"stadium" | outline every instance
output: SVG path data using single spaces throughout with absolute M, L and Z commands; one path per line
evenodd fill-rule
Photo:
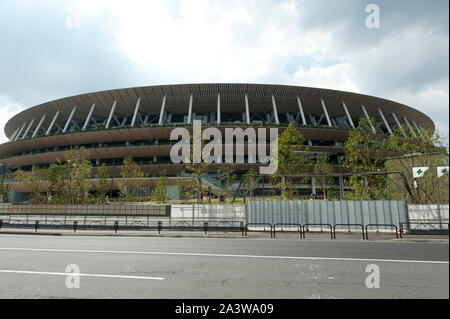
M 170 158 L 170 149 L 176 142 L 170 140 L 170 134 L 174 127 L 184 127 L 191 131 L 193 120 L 200 120 L 203 127 L 217 127 L 222 131 L 228 127 L 278 127 L 280 132 L 290 124 L 294 124 L 299 132 L 304 136 L 311 151 L 327 153 L 335 171 L 340 169 L 340 158 L 344 152 L 344 144 L 351 130 L 357 126 L 360 118 L 376 118 L 376 127 L 370 127 L 374 133 L 378 130 L 387 135 L 398 129 L 405 134 L 406 129 L 419 139 L 424 130 L 434 131 L 434 124 L 430 118 L 416 109 L 393 101 L 366 95 L 342 91 L 300 86 L 253 84 L 178 84 L 127 88 L 88 93 L 59 99 L 31 107 L 17 114 L 6 123 L 4 131 L 9 140 L 0 146 L 0 161 L 4 174 L 10 174 L 18 169 L 30 172 L 36 164 L 44 168 L 59 159 L 63 159 L 66 151 L 72 148 L 86 148 L 89 152 L 89 157 L 94 167 L 106 163 L 111 178 L 119 178 L 124 158 L 131 155 L 146 175 L 142 185 L 142 196 L 148 195 L 163 170 L 167 173 L 171 197 L 177 198 L 177 176 L 184 171 L 186 165 L 173 163 Z M 219 197 L 224 191 L 224 186 L 220 181 L 219 164 L 208 166 L 208 175 L 204 177 L 205 186 Z M 16 181 L 10 186 L 16 201 L 24 201 L 29 191 L 24 183 Z M 257 169 L 261 164 L 246 162 L 234 166 L 237 176 L 244 174 L 251 168 Z M 296 185 L 303 195 L 317 193 L 312 181 L 309 185 Z M 92 179 L 92 187 L 94 191 L 96 181 Z

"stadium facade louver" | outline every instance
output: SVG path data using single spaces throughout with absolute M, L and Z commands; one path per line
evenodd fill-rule
M 76 95 L 44 103 L 24 110 L 8 121 L 4 130 L 10 141 L 0 145 L 0 164 L 8 164 L 13 169 L 31 170 L 34 165 L 45 166 L 64 156 L 64 152 L 72 148 L 84 147 L 89 150 L 89 158 L 95 166 L 105 163 L 109 166 L 111 176 L 119 176 L 120 168 L 124 158 L 130 154 L 147 174 L 144 185 L 151 188 L 162 171 L 166 170 L 171 185 L 175 184 L 175 176 L 184 170 L 184 165 L 174 164 L 169 160 L 170 148 L 175 142 L 168 140 L 173 127 L 185 127 L 191 130 L 193 119 L 201 120 L 203 126 L 215 126 L 222 130 L 227 127 L 279 127 L 280 131 L 291 123 L 296 125 L 313 152 L 327 152 L 334 165 L 338 166 L 338 156 L 343 153 L 343 147 L 350 130 L 356 127 L 360 118 L 376 118 L 377 124 L 372 130 L 380 129 L 383 134 L 392 134 L 393 129 L 408 130 L 418 138 L 427 130 L 434 130 L 434 124 L 430 118 L 416 109 L 393 101 L 366 95 L 342 91 L 300 86 L 253 84 L 178 84 L 127 88 Z M 252 167 L 257 168 L 258 164 L 243 163 L 235 166 L 239 174 Z M 28 192 L 24 183 L 14 183 L 11 188 L 17 192 Z M 312 193 L 309 185 L 305 193 Z M 216 174 L 212 168 L 211 177 Z

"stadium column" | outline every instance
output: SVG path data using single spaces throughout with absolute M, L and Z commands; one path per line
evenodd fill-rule
M 367 120 L 368 121 L 373 134 L 376 134 L 376 131 L 368 114 L 364 106 L 365 105 L 361 105 L 361 108 Z
M 411 132 L 414 137 L 414 138 L 418 139 L 418 138 L 409 122 L 406 117 L 403 117 L 403 118 L 405 122 L 409 128 Z
M 407 136 L 403 128 L 396 115 L 394 114 L 396 113 L 392 113 L 392 115 L 397 125 L 405 138 L 407 137 Z
M 193 100 L 193 96 L 191 93 L 190 97 L 189 102 L 188 117 L 187 124 L 191 124 L 192 120 L 192 114 Z
M 53 127 L 60 113 L 59 109 L 55 114 L 55 116 L 54 116 L 50 125 L 47 130 L 45 135 L 49 135 L 51 131 L 51 130 Z
M 24 135 L 23 133 L 22 139 L 24 139 L 27 135 L 35 121 L 34 117 L 32 120 L 25 131 Z
M 33 138 L 36 136 L 40 129 L 46 117 L 46 114 L 44 114 L 41 119 L 37 126 L 32 135 L 32 139 Z
M 143 124 L 143 125 L 147 125 L 148 120 L 149 118 L 149 114 L 148 114 L 144 117 Z
M 166 98 L 167 97 L 163 96 L 162 104 L 159 118 L 159 123 L 158 121 L 159 126 L 162 126 L 163 125 L 163 121 L 165 112 Z
M 327 121 L 328 126 L 331 127 L 332 127 L 332 124 L 326 108 L 326 106 L 323 100 L 324 99 L 321 99 L 321 103 L 323 110 L 324 113 Z
M 426 132 L 424 128 L 419 124 L 418 125 L 419 129 L 420 128 L 422 135 L 422 137 L 423 135 L 425 139 L 426 135 Z
M 342 102 L 343 107 L 349 123 L 352 128 L 355 129 L 355 127 L 352 119 L 350 115 L 346 105 L 345 102 Z
M 276 103 L 274 96 L 275 95 L 272 95 L 272 99 L 273 109 L 275 119 L 275 123 L 278 125 L 280 124 L 278 116 L 277 108 Z
M 26 123 L 27 122 L 23 123 L 18 133 L 15 138 L 15 140 L 19 140 L 22 133 L 25 128 L 26 124 Z
M 114 114 L 115 109 L 117 104 L 117 101 L 114 101 L 109 115 L 108 118 L 105 128 L 109 128 L 112 118 Z
M 419 134 L 422 139 L 426 139 L 425 138 L 417 124 L 416 125 L 415 121 L 412 121 L 413 124 L 416 130 Z
M 10 139 L 10 141 L 13 141 L 15 138 L 20 128 L 20 126 L 18 127 L 17 128 L 11 136 Z
M 392 131 L 382 112 L 381 109 L 378 109 L 379 114 L 382 119 L 383 122 L 389 133 L 390 134 L 392 134 Z
M 297 100 L 298 106 L 302 121 L 302 125 L 306 126 L 307 125 L 304 113 L 301 102 L 300 98 L 297 95 Z
M 71 112 L 65 125 L 63 129 L 62 133 L 65 133 L 68 129 L 73 117 L 76 110 L 76 107 L 74 107 Z
M 250 124 L 250 117 L 249 106 L 247 93 L 245 93 L 245 104 L 246 116 L 246 120 L 247 124 Z
M 95 104 L 92 104 L 91 108 L 86 119 L 82 129 L 84 131 L 87 127 L 90 121 L 90 119 L 95 108 Z
M 220 93 L 218 93 L 217 100 L 217 124 L 220 124 L 221 120 L 221 112 L 220 97 Z
M 139 110 L 141 99 L 140 97 L 139 97 L 136 104 L 134 113 L 132 119 L 131 123 L 131 127 L 133 127 L 135 125 L 137 117 Z

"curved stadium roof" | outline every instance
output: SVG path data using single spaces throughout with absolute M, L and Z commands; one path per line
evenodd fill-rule
M 90 111 L 92 104 L 96 105 L 93 113 L 94 117 L 108 117 L 113 102 L 117 101 L 115 113 L 129 116 L 133 114 L 138 98 L 141 99 L 140 110 L 148 114 L 160 114 L 162 99 L 166 96 L 166 108 L 169 112 L 177 114 L 187 114 L 190 96 L 193 95 L 193 109 L 197 112 L 213 112 L 217 110 L 217 97 L 220 92 L 221 112 L 241 112 L 245 109 L 244 95 L 248 95 L 250 112 L 266 112 L 272 109 L 272 95 L 275 97 L 278 113 L 298 112 L 297 96 L 300 98 L 305 114 L 321 112 L 322 108 L 320 100 L 323 99 L 330 116 L 345 114 L 341 103 L 344 101 L 352 117 L 361 117 L 363 113 L 361 105 L 365 107 L 369 116 L 381 121 L 379 110 L 381 110 L 389 124 L 396 124 L 392 115 L 394 111 L 401 123 L 405 117 L 410 121 L 414 122 L 429 130 L 434 130 L 434 124 L 431 119 L 420 111 L 400 103 L 376 97 L 351 92 L 299 86 L 257 84 L 181 84 L 137 87 L 111 90 L 82 94 L 50 101 L 27 109 L 12 117 L 7 123 L 4 130 L 7 137 L 11 136 L 18 127 L 33 120 L 39 121 L 44 114 L 48 114 L 42 124 L 48 127 L 56 112 L 60 111 L 58 122 L 66 122 L 72 110 L 76 107 L 76 113 L 73 119 L 84 120 Z

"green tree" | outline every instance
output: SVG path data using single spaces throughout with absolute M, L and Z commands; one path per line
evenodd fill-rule
M 185 199 L 188 200 L 192 199 L 195 194 L 193 190 L 195 189 L 195 182 L 193 177 L 189 176 L 187 176 L 188 174 L 184 171 L 177 176 L 177 180 L 176 184 L 179 189 L 181 199 Z
M 388 146 L 386 142 L 386 138 L 378 130 L 377 134 L 373 134 L 371 126 L 376 127 L 375 119 L 371 119 L 372 125 L 366 118 L 361 118 L 357 129 L 351 131 L 348 138 L 345 143 L 345 159 L 343 165 L 349 169 L 354 173 L 367 173 L 380 172 L 384 171 L 384 157 L 388 155 Z M 349 177 L 348 183 L 351 189 L 347 194 L 347 198 L 357 200 L 374 200 L 386 198 L 388 194 L 386 186 L 386 177 L 381 175 L 360 175 L 356 174 Z
M 186 186 L 188 186 L 193 193 L 197 194 L 198 203 L 203 203 L 203 198 L 205 194 L 205 191 L 203 187 L 203 176 L 206 176 L 208 173 L 208 164 L 200 160 L 200 163 L 194 163 L 194 151 L 193 134 L 190 137 L 190 163 L 186 164 L 186 172 L 191 174 L 192 178 L 189 181 Z M 201 153 L 203 156 L 204 148 L 204 140 L 200 138 L 203 136 L 203 130 L 200 131 L 199 137 L 201 141 Z
M 406 138 L 402 136 L 401 132 L 397 130 L 389 138 L 389 149 L 397 154 L 386 161 L 386 169 L 389 171 L 398 171 L 403 173 L 409 186 L 414 200 L 410 196 L 405 187 L 404 182 L 399 175 L 392 175 L 389 177 L 390 189 L 393 199 L 401 199 L 420 204 L 435 204 L 443 200 L 448 202 L 448 175 L 437 179 L 436 170 L 436 166 L 449 166 L 449 157 L 448 146 L 444 142 L 445 138 L 437 131 L 424 131 L 416 138 L 408 133 Z M 413 167 L 431 167 L 422 177 L 413 179 L 412 170 Z
M 37 204 L 42 203 L 43 199 L 41 193 L 43 188 L 43 184 L 44 170 L 38 166 L 35 166 L 32 172 L 26 172 L 20 169 L 16 171 L 15 176 L 16 180 L 25 184 L 30 191 L 30 197 L 29 199 L 32 204 Z
M 142 171 L 138 165 L 131 156 L 125 157 L 124 163 L 121 169 L 120 174 L 121 178 L 118 184 L 121 196 L 127 200 L 131 200 L 131 198 L 136 197 L 138 188 L 142 186 L 143 181 L 142 178 L 146 175 Z
M 96 178 L 97 176 L 97 202 L 103 203 L 106 201 L 106 197 L 110 189 L 111 185 L 111 183 L 109 177 L 109 170 L 107 166 L 106 166 L 104 162 L 102 165 L 97 167 Z
M 64 190 L 66 182 L 65 179 L 69 174 L 68 170 L 68 166 L 62 164 L 58 157 L 55 163 L 50 164 L 48 168 L 43 170 L 44 175 L 42 177 L 48 181 L 48 185 L 46 201 L 49 203 L 67 203 L 65 196 Z
M 254 175 L 257 175 L 257 172 L 252 168 L 247 171 L 247 173 L 243 176 L 244 180 L 244 183 L 245 187 L 249 192 L 250 198 L 253 198 L 254 196 L 254 191 L 258 185 L 260 181 L 261 178 Z
M 282 133 L 279 137 L 278 144 L 278 174 L 283 175 L 280 186 L 284 187 L 285 184 L 289 186 L 288 196 L 291 200 L 294 196 L 294 184 L 296 179 L 290 176 L 283 177 L 287 175 L 304 174 L 309 172 L 311 162 L 309 159 L 310 152 L 309 151 L 309 147 L 305 145 L 305 139 L 301 134 L 291 123 Z M 297 181 L 301 183 L 306 183 L 310 178 L 298 178 Z
M 167 200 L 167 190 L 168 180 L 166 176 L 166 169 L 165 171 L 164 169 L 159 178 L 155 188 L 153 192 L 152 193 L 152 200 L 156 201 L 160 203 L 165 203 Z
M 314 178 L 319 184 L 322 190 L 323 196 L 325 200 L 327 197 L 327 186 L 331 187 L 331 186 L 334 182 L 334 178 L 332 177 L 326 176 L 326 174 L 329 174 L 334 172 L 333 168 L 329 161 L 329 159 L 326 153 L 321 152 L 317 154 L 317 157 L 315 161 L 313 170 L 315 174 L 320 174 L 325 176 L 314 177 Z
M 2 197 L 2 202 L 5 203 L 9 202 L 9 193 L 11 186 L 10 180 L 6 174 L 7 167 L 3 164 L 0 168 L 2 169 L 2 172 L 0 176 L 0 194 Z
M 89 153 L 86 149 L 82 148 L 78 150 L 70 150 L 64 154 L 65 160 L 62 171 L 65 175 L 63 176 L 64 186 L 63 190 L 64 200 L 65 203 L 70 204 L 84 203 L 89 202 L 89 191 L 92 185 L 90 179 L 92 175 L 92 164 L 88 159 Z
M 236 178 L 236 175 L 232 173 L 235 171 L 235 164 L 233 163 L 225 163 L 221 165 L 220 165 L 218 170 L 221 175 L 223 175 L 220 180 L 224 181 L 225 187 L 225 200 L 229 197 L 230 191 L 230 185 L 232 181 Z
M 191 173 L 192 177 L 188 180 L 191 182 L 187 185 L 190 185 L 190 190 L 195 193 L 197 194 L 198 203 L 203 203 L 203 198 L 205 194 L 205 191 L 203 187 L 203 176 L 206 176 L 208 172 L 208 164 L 203 162 L 199 163 L 190 163 L 186 165 L 186 170 Z

